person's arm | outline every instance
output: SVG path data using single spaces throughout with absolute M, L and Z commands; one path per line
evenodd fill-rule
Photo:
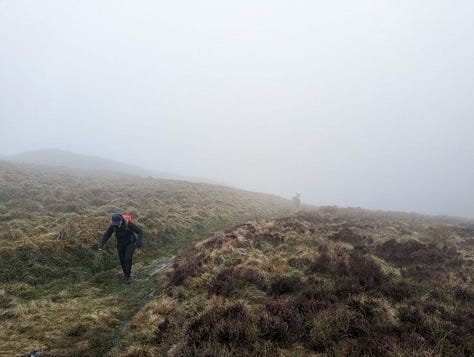
M 137 240 L 136 245 L 139 249 L 142 245 L 142 241 L 143 231 L 135 224 L 131 222 L 129 222 L 129 230 L 137 234 Z
M 105 244 L 110 237 L 113 233 L 114 232 L 113 227 L 114 226 L 110 225 L 102 237 L 98 245 L 98 248 L 101 249 L 102 249 Z

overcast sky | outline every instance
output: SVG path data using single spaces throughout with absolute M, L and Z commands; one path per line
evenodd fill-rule
M 303 202 L 321 205 L 356 206 L 373 209 L 396 210 L 474 217 L 474 0 L 320 1 L 276 0 L 200 1 L 0 0 L 0 155 L 45 148 L 56 148 L 105 157 L 177 174 L 209 178 L 246 189 L 273 193 L 289 198 L 300 191 Z

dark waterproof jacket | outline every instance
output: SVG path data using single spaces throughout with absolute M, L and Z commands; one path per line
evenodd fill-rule
M 143 231 L 136 225 L 132 222 L 130 222 L 129 220 L 127 230 L 124 218 L 120 227 L 117 227 L 113 225 L 110 225 L 101 239 L 99 243 L 99 248 L 102 248 L 110 237 L 115 232 L 117 242 L 117 246 L 122 246 L 134 243 L 139 247 L 142 245 L 142 241 Z M 135 238 L 134 233 L 138 236 Z

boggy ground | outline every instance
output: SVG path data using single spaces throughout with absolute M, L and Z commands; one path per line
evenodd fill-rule
M 175 259 L 174 263 L 167 268 L 162 292 L 131 318 L 130 325 L 121 340 L 121 348 L 114 352 L 121 356 L 400 356 L 474 356 L 474 282 L 474 226 L 472 221 L 330 208 L 301 212 L 296 215 L 274 220 L 254 221 L 228 229 L 225 233 L 206 239 Z

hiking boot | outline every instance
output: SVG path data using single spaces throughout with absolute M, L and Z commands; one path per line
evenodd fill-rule
M 126 284 L 130 284 L 131 280 L 131 277 L 129 276 L 125 276 L 125 279 L 124 280 Z

